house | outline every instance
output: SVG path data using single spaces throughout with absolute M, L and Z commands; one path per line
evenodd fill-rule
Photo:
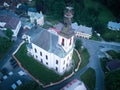
M 25 36 L 25 40 L 29 43 L 25 46 L 27 47 L 27 51 L 28 55 L 30 55 L 36 59 L 36 60 L 44 65 L 50 69 L 51 69 L 58 73 L 59 74 L 64 74 L 64 72 L 69 70 L 72 66 L 73 61 L 72 58 L 74 46 L 74 30 L 72 29 L 70 24 L 71 20 L 72 17 L 68 16 L 64 17 L 69 21 L 67 23 L 65 20 L 66 25 L 62 25 L 64 26 L 60 29 L 62 30 L 57 30 L 60 31 L 56 34 L 52 33 L 48 30 L 44 29 L 39 26 L 36 29 L 35 27 L 30 30 L 28 30 L 24 36 Z M 71 12 L 70 8 L 69 10 L 68 8 L 65 14 L 68 12 Z
M 106 63 L 108 64 L 106 66 L 108 70 L 115 70 L 120 69 L 120 60 L 112 60 Z
M 108 26 L 107 27 L 112 30 L 116 30 L 120 31 L 120 23 L 110 21 L 109 23 L 108 21 Z
M 75 31 L 73 32 L 75 32 L 75 36 L 89 39 L 90 37 L 91 39 L 92 33 L 92 28 L 91 27 L 87 27 L 82 25 L 77 26 L 79 25 L 77 23 L 73 23 L 72 26 L 72 27 Z
M 39 14 L 36 10 L 37 9 L 31 8 L 29 8 L 28 11 L 28 16 L 30 16 L 30 22 L 34 24 L 36 23 L 41 26 L 45 25 L 44 24 L 44 17 L 41 11 L 40 12 Z
M 0 15 L 0 29 L 3 30 L 7 30 L 8 28 L 12 30 L 13 34 L 13 37 L 17 38 L 17 35 L 21 27 L 21 22 L 19 18 L 12 16 L 8 14 L 3 14 L 5 15 Z
M 73 80 L 61 89 L 59 90 L 87 90 L 83 82 L 76 79 Z

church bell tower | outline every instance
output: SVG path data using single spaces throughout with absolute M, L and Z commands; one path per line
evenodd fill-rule
M 67 52 L 72 48 L 73 44 L 74 35 L 74 31 L 71 27 L 72 20 L 73 16 L 73 12 L 72 9 L 74 8 L 70 7 L 66 7 L 65 11 L 64 12 L 64 25 L 62 29 L 59 33 L 59 37 L 58 44 L 63 47 L 63 49 Z

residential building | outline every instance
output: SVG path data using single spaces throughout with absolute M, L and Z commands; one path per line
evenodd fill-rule
M 109 23 L 108 21 L 108 26 L 107 27 L 112 30 L 116 30 L 120 31 L 120 23 L 110 21 Z
M 77 23 L 73 23 L 72 26 L 72 27 L 75 31 L 73 32 L 75 32 L 75 36 L 78 37 L 86 38 L 87 39 L 91 38 L 92 34 L 92 28 L 91 27 L 87 27 L 82 25 L 77 26 L 79 25 Z
M 28 11 L 28 16 L 30 16 L 30 22 L 34 24 L 35 23 L 39 24 L 37 25 L 43 26 L 44 24 L 44 17 L 41 11 L 40 12 L 39 14 L 36 10 L 37 9 L 32 8 L 29 8 Z
M 83 82 L 76 79 L 75 79 L 69 83 L 61 89 L 59 90 L 87 90 Z
M 46 30 L 44 29 L 39 26 L 36 28 L 35 27 L 30 30 L 24 35 L 27 42 L 28 42 L 27 47 L 27 51 L 28 55 L 32 55 L 36 60 L 44 65 L 50 69 L 52 69 L 56 71 L 56 72 L 60 74 L 64 74 L 64 72 L 70 70 L 70 69 L 72 66 L 72 58 L 74 46 L 74 31 L 71 27 L 71 19 L 73 16 L 71 10 L 72 12 L 72 8 L 68 7 L 67 6 L 65 13 L 65 19 L 64 23 L 65 23 L 59 32 L 56 33 L 58 34 L 52 33 L 50 32 L 52 31 Z M 68 14 L 69 12 L 69 16 Z
M 113 70 L 117 70 L 120 69 L 120 60 L 112 60 L 108 62 L 107 61 L 106 67 L 109 71 Z
M 3 30 L 7 30 L 8 28 L 12 30 L 13 34 L 13 37 L 17 38 L 17 35 L 21 27 L 21 22 L 19 18 L 12 16 L 8 14 L 4 14 L 6 15 L 0 15 L 0 29 Z

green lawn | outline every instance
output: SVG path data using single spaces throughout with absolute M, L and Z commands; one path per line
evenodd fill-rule
M 81 79 L 89 89 L 90 90 L 94 90 L 95 86 L 96 78 L 95 70 L 91 68 L 90 67 L 87 71 L 80 76 Z
M 45 85 L 50 83 L 51 82 L 55 82 L 60 80 L 64 78 L 65 76 L 70 74 L 71 72 L 72 71 L 67 72 L 63 75 L 61 76 L 57 74 L 53 71 L 47 68 L 43 65 L 39 63 L 31 57 L 27 56 L 27 54 L 25 53 L 27 53 L 25 44 L 21 46 L 21 47 L 15 55 L 17 59 L 21 62 L 22 66 L 30 72 L 28 73 L 30 73 L 36 78 L 40 81 Z
M 86 48 L 82 50 L 79 50 L 79 51 L 81 58 L 81 62 L 80 69 L 81 69 L 86 66 L 89 62 L 90 55 L 89 54 Z
M 89 54 L 87 49 L 85 48 L 81 49 L 82 44 L 81 40 L 77 39 L 75 43 L 75 47 L 78 51 L 81 57 L 81 60 L 80 69 L 86 66 L 89 62 L 90 55 Z M 75 56 L 74 54 L 73 60 L 75 57 L 76 55 L 77 56 L 77 52 L 76 54 L 74 51 Z M 77 59 L 75 60 L 78 60 L 78 57 L 75 58 Z M 78 61 L 75 62 L 78 63 Z
M 78 62 L 80 61 L 76 52 L 74 50 L 73 54 L 74 66 L 74 68 L 77 68 Z

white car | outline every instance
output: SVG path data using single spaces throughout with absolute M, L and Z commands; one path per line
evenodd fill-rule
M 20 71 L 17 73 L 21 76 L 25 75 L 25 72 L 21 70 L 22 71 Z
M 6 74 L 4 77 L 3 75 L 3 79 L 6 80 L 8 78 Z
M 12 70 L 11 72 L 8 73 L 9 76 L 12 76 L 13 74 Z
M 16 82 L 19 87 L 22 83 L 22 81 L 21 80 L 17 80 Z
M 17 86 L 14 82 L 11 86 L 13 90 L 14 90 L 18 87 Z

